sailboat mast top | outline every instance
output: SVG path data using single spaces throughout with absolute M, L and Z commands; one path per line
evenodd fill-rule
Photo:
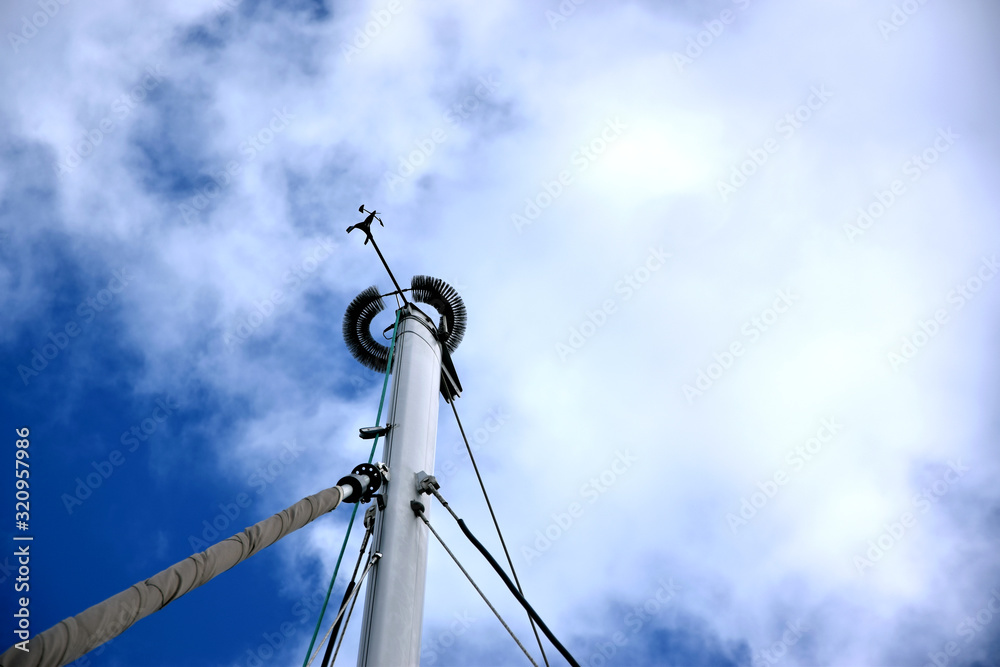
M 464 336 L 466 312 L 460 296 L 445 282 L 426 276 L 415 276 L 411 283 L 411 302 L 407 300 L 373 238 L 370 227 L 373 220 L 381 221 L 372 210 L 365 220 L 347 229 L 361 229 L 372 243 L 404 304 L 399 311 L 391 371 L 394 378 L 386 430 L 376 429 L 386 437 L 383 461 L 390 475 L 383 488 L 384 506 L 377 516 L 372 548 L 382 556 L 372 570 L 368 582 L 358 658 L 358 667 L 419 666 L 428 538 L 428 528 L 412 513 L 411 502 L 419 500 L 418 473 L 433 471 L 439 407 L 438 392 L 450 401 L 462 390 L 450 356 Z M 376 315 L 386 307 L 377 288 L 373 286 L 360 293 L 349 305 L 343 321 L 344 338 L 355 359 L 373 370 L 384 371 L 390 359 L 389 350 L 372 336 L 369 328 Z M 438 326 L 415 304 L 419 302 L 432 306 L 440 315 Z M 362 429 L 362 437 L 374 437 L 375 429 Z

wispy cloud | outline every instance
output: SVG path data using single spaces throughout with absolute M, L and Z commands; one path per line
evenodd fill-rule
M 922 664 L 941 656 L 969 666 L 996 646 L 996 624 L 977 620 L 996 586 L 995 322 L 996 176 L 996 9 L 983 3 L 647 3 L 371 3 L 348 9 L 317 2 L 186 2 L 154 7 L 38 0 L 5 6 L 0 149 L 0 305 L 4 307 L 5 410 L 38 433 L 46 535 L 75 539 L 74 568 L 95 573 L 85 582 L 39 581 L 33 598 L 39 626 L 87 606 L 187 552 L 332 483 L 369 454 L 356 429 L 374 424 L 381 381 L 351 359 L 339 337 L 344 307 L 364 287 L 389 283 L 372 251 L 344 232 L 361 203 L 380 211 L 379 245 L 398 278 L 427 273 L 459 284 L 471 318 L 455 362 L 466 390 L 459 403 L 529 597 L 586 664 Z M 183 608 L 197 659 L 167 641 L 162 664 L 285 664 L 304 655 L 316 589 L 326 586 L 347 520 L 336 512 L 230 581 L 252 581 L 266 603 L 222 612 L 234 591 L 201 590 L 199 604 Z M 517 657 L 460 574 L 431 544 L 424 643 L 439 665 Z M 442 411 L 437 472 L 446 496 L 475 529 L 489 526 L 455 427 Z M 149 645 L 125 635 L 99 658 L 127 663 Z M 180 406 L 161 427 L 154 404 L 166 395 Z M 146 626 L 161 639 L 175 631 L 169 615 Z M 499 603 L 522 635 L 531 631 L 509 601 Z M 950 463 L 969 467 L 939 494 Z M 391 323 L 391 308 L 374 320 L 375 335 Z

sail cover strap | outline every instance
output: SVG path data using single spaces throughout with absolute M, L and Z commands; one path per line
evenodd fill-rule
M 303 499 L 288 508 L 201 552 L 190 556 L 144 581 L 140 582 L 31 638 L 27 643 L 16 644 L 0 656 L 0 665 L 7 667 L 61 667 L 119 635 L 139 620 L 161 609 L 174 600 L 205 583 L 280 539 L 335 508 L 343 498 L 343 491 L 338 485 Z

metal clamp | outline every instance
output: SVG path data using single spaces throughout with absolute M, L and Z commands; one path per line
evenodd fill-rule
M 337 486 L 347 486 L 351 490 L 343 502 L 358 503 L 368 503 L 386 480 L 383 471 L 388 472 L 384 464 L 374 465 L 367 463 L 362 463 L 355 467 L 350 475 L 343 477 L 337 482 Z
M 419 493 L 424 494 L 431 494 L 438 490 L 440 486 L 435 477 L 424 472 L 419 472 L 417 475 L 417 479 L 416 488 Z

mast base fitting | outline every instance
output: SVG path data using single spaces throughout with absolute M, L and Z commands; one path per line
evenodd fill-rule
M 349 503 L 368 503 L 384 482 L 382 467 L 367 463 L 362 463 L 355 467 L 350 475 L 343 477 L 337 482 L 337 486 L 346 485 L 351 488 L 351 494 L 343 501 Z M 362 475 L 368 480 L 366 485 Z

